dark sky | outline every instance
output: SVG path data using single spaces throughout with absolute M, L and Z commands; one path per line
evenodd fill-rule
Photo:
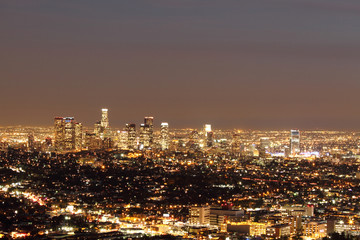
M 289 128 L 312 129 L 360 129 L 360 2 L 356 0 L 139 0 L 116 0 L 112 1 L 72 0 L 53 1 L 27 0 L 20 1 L 2 0 L 0 6 L 0 125 L 52 125 L 54 116 L 72 116 L 86 125 L 91 125 L 100 118 L 100 108 L 109 107 L 110 126 L 120 127 L 129 122 L 140 123 L 145 115 L 154 115 L 157 124 L 165 120 L 173 127 L 200 127 L 205 123 L 211 123 L 215 129 L 222 128 L 285 129 Z

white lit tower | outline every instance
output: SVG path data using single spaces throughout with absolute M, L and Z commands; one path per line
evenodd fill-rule
M 75 149 L 78 150 L 82 150 L 83 144 L 83 136 L 82 123 L 77 123 L 79 122 L 75 123 Z
M 102 128 L 105 129 L 109 128 L 108 112 L 108 109 L 104 108 L 102 110 L 101 125 Z
M 98 131 L 99 131 L 98 135 L 100 136 L 101 140 L 105 140 L 105 138 L 109 138 L 109 133 L 110 135 L 109 128 L 108 110 L 109 109 L 104 108 L 101 110 L 102 112 L 100 124 L 100 127 Z M 95 129 L 96 131 L 96 128 Z
M 126 124 L 125 130 L 127 133 L 127 143 L 128 149 L 133 149 L 131 150 L 137 149 L 136 132 L 136 124 Z
M 150 145 L 149 128 L 148 126 L 143 123 L 141 123 L 139 129 L 139 149 L 142 150 L 145 148 L 146 150 Z
M 162 124 L 161 122 L 161 127 L 160 131 L 161 137 L 160 142 L 161 148 L 162 150 L 166 150 L 169 149 L 169 126 L 167 122 L 163 122 Z
M 65 117 L 64 120 L 64 150 L 74 150 L 75 148 L 75 122 L 74 117 Z
M 62 117 L 55 117 L 54 122 L 54 127 L 55 137 L 54 142 L 55 150 L 58 151 L 62 151 L 64 148 L 64 118 Z
M 205 124 L 204 126 L 204 130 L 205 134 L 212 131 L 212 129 L 211 124 Z
M 146 147 L 150 147 L 151 148 L 153 144 L 153 126 L 154 118 L 152 117 L 146 117 L 144 118 L 145 130 L 146 133 L 145 133 L 147 140 L 145 142 L 149 141 L 148 142 L 148 146 L 146 146 L 144 143 L 144 148 Z
M 214 135 L 212 131 L 211 124 L 205 124 L 204 127 L 205 136 L 206 144 L 207 147 L 212 147 L 213 145 L 213 135 Z
M 300 152 L 300 131 L 298 130 L 291 130 L 290 135 L 291 133 L 290 140 L 290 152 L 292 156 L 295 156 L 299 154 Z

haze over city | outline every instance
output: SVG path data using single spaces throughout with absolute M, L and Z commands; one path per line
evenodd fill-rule
M 17 1 L 3 0 L 0 6 L 0 239 L 41 240 L 59 239 L 78 240 L 98 239 L 175 240 L 360 240 L 360 235 L 360 67 L 360 1 L 350 0 L 85 0 L 71 1 L 21 0 Z
M 129 122 L 137 122 L 147 115 L 154 116 L 156 121 L 168 121 L 174 128 L 191 127 L 201 127 L 206 121 L 221 129 L 241 128 L 264 129 L 359 129 L 360 116 L 358 92 L 360 85 L 358 63 L 360 59 L 360 3 L 356 1 L 316 0 L 290 1 L 286 0 L 202 1 L 167 1 L 163 0 L 129 1 L 34 1 L 1 1 L 0 6 L 0 101 L 1 113 L 0 126 L 15 125 L 52 125 L 53 116 L 74 116 L 85 125 L 91 126 L 98 119 L 99 109 L 105 107 L 110 109 L 111 126 L 120 127 Z

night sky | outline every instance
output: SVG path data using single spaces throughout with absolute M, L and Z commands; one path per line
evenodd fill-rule
M 2 0 L 0 6 L 0 126 L 13 125 L 53 125 L 53 116 L 74 116 L 77 120 L 89 126 L 100 119 L 101 107 L 109 108 L 110 126 L 121 127 L 126 123 L 140 123 L 145 115 L 155 116 L 155 125 L 166 120 L 172 128 L 188 127 L 199 128 L 206 123 L 211 123 L 214 129 L 249 128 L 256 129 L 360 129 L 360 0 L 156 0 L 72 1 Z

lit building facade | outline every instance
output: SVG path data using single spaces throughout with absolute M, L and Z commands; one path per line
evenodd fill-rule
M 83 136 L 82 123 L 75 123 L 75 149 L 78 150 L 82 150 L 83 144 Z
M 151 148 L 153 144 L 153 139 L 154 139 L 153 135 L 154 123 L 154 118 L 152 117 L 146 117 L 145 116 L 144 121 L 146 132 L 147 137 L 146 141 L 146 145 L 143 146 L 146 148 Z M 148 144 L 147 142 L 148 140 Z
M 266 233 L 267 227 L 269 227 L 269 224 L 256 222 L 246 221 L 248 222 L 229 222 L 227 225 L 227 231 L 230 232 L 236 232 L 246 234 L 252 236 L 258 236 L 265 235 Z
M 303 226 L 304 235 L 307 237 L 314 239 L 319 239 L 323 238 L 327 236 L 327 222 L 311 221 L 306 223 Z
M 214 139 L 211 124 L 205 124 L 204 127 L 204 133 L 206 145 L 206 147 L 213 147 Z
M 108 110 L 109 109 L 103 108 L 102 110 L 101 125 L 102 128 L 105 129 L 109 128 Z
M 167 122 L 163 122 L 162 124 L 161 122 L 160 136 L 160 142 L 161 148 L 162 150 L 166 150 L 169 149 L 169 126 Z
M 126 124 L 126 129 L 125 127 L 127 134 L 127 143 L 128 149 L 137 149 L 136 132 L 136 124 Z
M 210 206 L 192 206 L 190 209 L 190 218 L 189 220 L 190 224 L 195 225 L 210 225 Z
M 62 151 L 64 147 L 64 118 L 62 117 L 55 117 L 54 122 L 54 135 L 55 137 L 54 142 L 55 150 L 58 151 Z
M 75 149 L 75 122 L 74 117 L 56 117 L 54 122 L 55 140 L 55 150 L 58 151 L 70 151 Z
M 64 150 L 66 151 L 75 149 L 75 121 L 73 117 L 67 117 L 65 118 L 64 119 Z
M 128 139 L 128 135 L 127 131 L 117 131 L 117 147 L 120 149 L 128 149 L 128 143 L 127 145 Z
M 294 156 L 298 155 L 300 152 L 300 131 L 298 130 L 291 130 L 290 145 L 290 147 L 291 155 Z
M 139 129 L 139 149 L 141 150 L 145 148 L 145 149 L 149 148 L 150 144 L 149 127 L 143 123 L 141 123 Z
M 95 123 L 94 126 L 94 134 L 99 137 L 100 137 L 101 131 L 102 133 L 101 121 L 99 121 Z

